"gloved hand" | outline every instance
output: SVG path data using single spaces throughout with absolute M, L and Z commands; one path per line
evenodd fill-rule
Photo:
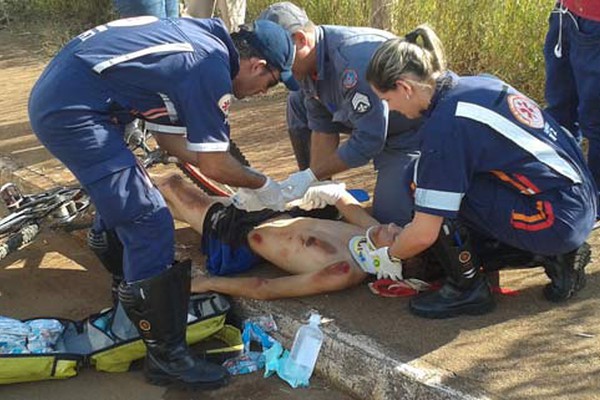
M 291 174 L 289 177 L 280 183 L 284 200 L 287 202 L 301 198 L 306 192 L 311 184 L 318 180 L 309 167 L 308 169 Z
M 279 183 L 274 181 L 268 177 L 267 177 L 265 184 L 260 188 L 255 190 L 256 194 L 260 200 L 265 206 L 267 208 L 278 211 L 283 211 L 285 208 L 285 201 L 282 192 L 282 188 Z
M 385 246 L 369 252 L 369 254 L 372 258 L 377 274 L 377 278 L 380 279 L 387 278 L 395 280 L 403 280 L 402 260 L 396 258 L 392 259 L 389 254 L 389 247 Z
M 239 188 L 235 194 L 231 197 L 232 203 L 236 208 L 247 211 L 257 211 L 267 208 L 258 197 L 253 189 L 243 188 Z
M 328 181 L 311 186 L 304 195 L 299 206 L 302 210 L 309 210 L 323 208 L 328 205 L 335 205 L 338 200 L 345 194 L 345 183 L 336 183 Z
M 268 177 L 265 183 L 260 189 L 240 188 L 231 199 L 235 207 L 248 211 L 258 211 L 267 208 L 279 211 L 284 210 L 285 205 L 279 184 Z

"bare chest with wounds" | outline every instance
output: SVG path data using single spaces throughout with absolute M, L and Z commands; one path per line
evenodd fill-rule
M 364 229 L 341 221 L 323 220 L 311 218 L 287 218 L 268 222 L 259 226 L 250 232 L 248 236 L 248 242 L 252 250 L 264 258 L 278 265 L 287 266 L 299 272 L 305 272 L 309 270 L 316 270 L 340 261 L 348 261 L 353 264 L 353 260 L 348 249 L 348 242 L 354 236 L 364 234 Z

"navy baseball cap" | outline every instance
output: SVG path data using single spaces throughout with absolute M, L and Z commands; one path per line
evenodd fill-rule
M 243 25 L 238 33 L 253 47 L 262 54 L 267 63 L 280 71 L 280 79 L 290 91 L 295 91 L 299 90 L 299 86 L 292 73 L 292 67 L 295 56 L 295 46 L 290 34 L 278 24 L 268 20 L 256 20 L 250 25 Z

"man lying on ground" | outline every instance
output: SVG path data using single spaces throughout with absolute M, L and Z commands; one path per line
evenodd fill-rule
M 360 249 L 364 242 L 356 244 L 356 237 L 364 237 L 367 228 L 378 224 L 341 185 L 332 184 L 313 187 L 303 200 L 321 205 L 335 205 L 345 221 L 307 217 L 310 213 L 296 208 L 286 212 L 267 211 L 247 212 L 225 204 L 229 199 L 208 196 L 178 175 L 168 175 L 157 178 L 155 182 L 166 200 L 174 218 L 185 222 L 202 235 L 202 248 L 207 257 L 207 269 L 213 276 L 196 276 L 192 281 L 192 292 L 213 291 L 234 296 L 258 299 L 274 299 L 312 295 L 340 290 L 354 286 L 363 281 L 367 275 L 352 255 L 348 244 L 352 243 Z M 244 271 L 264 260 L 293 275 L 269 279 L 250 277 L 226 277 L 220 276 Z M 398 269 L 398 265 L 387 265 L 383 261 L 375 271 L 373 258 L 378 256 L 364 251 L 356 259 L 363 259 L 366 271 L 395 278 L 408 278 L 415 277 L 412 271 Z M 386 225 L 372 233 L 375 240 L 392 239 L 401 229 L 392 225 Z M 414 268 L 423 274 L 422 268 Z

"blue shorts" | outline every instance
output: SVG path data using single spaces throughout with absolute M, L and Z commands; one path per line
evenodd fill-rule
M 248 212 L 240 210 L 233 206 L 225 206 L 220 203 L 215 203 L 210 207 L 205 216 L 202 235 L 202 251 L 206 257 L 206 268 L 213 275 L 227 275 L 243 272 L 260 263 L 261 259 L 249 247 L 247 240 L 248 233 L 257 225 L 282 213 L 270 210 L 264 210 L 256 212 Z

